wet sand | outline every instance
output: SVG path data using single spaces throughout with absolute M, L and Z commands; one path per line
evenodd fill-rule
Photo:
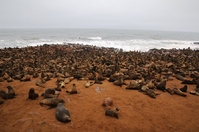
M 43 97 L 39 96 L 36 100 L 26 100 L 28 96 L 28 92 L 30 88 L 34 88 L 36 93 L 40 95 L 44 92 L 45 89 L 35 85 L 36 81 L 40 77 L 36 78 L 31 78 L 31 81 L 23 82 L 16 80 L 8 83 L 8 81 L 0 82 L 0 90 L 5 90 L 8 85 L 12 86 L 17 94 L 15 98 L 13 99 L 4 100 L 4 103 L 0 105 L 0 132 L 19 132 L 47 131 L 51 132 L 60 131 L 68 131 L 72 132 L 81 131 L 81 132 L 88 131 L 96 131 L 100 132 L 107 131 L 130 131 L 142 131 L 169 132 L 167 131 L 184 132 L 189 131 L 194 132 L 199 130 L 199 102 L 198 104 L 199 96 L 189 94 L 189 91 L 195 90 L 196 85 L 188 85 L 187 97 L 182 97 L 175 94 L 171 96 L 169 93 L 156 90 L 161 94 L 156 97 L 156 100 L 137 90 L 126 90 L 126 85 L 122 85 L 122 87 L 116 86 L 107 79 L 101 84 L 95 84 L 86 89 L 84 86 L 85 80 L 79 80 L 75 79 L 65 86 L 60 93 L 59 97 L 65 100 L 65 105 L 69 110 L 71 114 L 71 122 L 65 124 L 56 120 L 55 113 L 56 109 L 55 108 L 47 110 L 48 106 L 40 106 L 39 103 Z M 116 107 L 116 106 L 120 108 L 119 114 L 119 119 L 112 117 L 105 116 L 105 109 L 102 105 L 103 99 L 107 97 L 113 98 L 113 104 L 112 108 Z M 184 86 L 179 79 L 173 78 L 175 80 L 167 81 L 166 87 L 173 88 L 179 88 Z M 65 91 L 71 88 L 73 83 L 75 83 L 80 94 L 69 95 Z M 56 78 L 51 78 L 51 80 L 45 83 L 46 88 L 52 88 L 56 87 Z M 125 81 L 129 83 L 130 79 Z

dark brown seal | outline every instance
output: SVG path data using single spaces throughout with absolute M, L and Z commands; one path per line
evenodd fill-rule
M 2 90 L 1 89 L 0 94 L 3 99 L 11 99 L 15 97 L 14 95 L 6 93 L 6 92 Z
M 56 90 L 54 89 L 49 88 L 45 90 L 44 94 L 41 94 L 45 97 L 43 98 L 53 98 L 59 96 L 56 94 Z
M 185 85 L 181 88 L 179 89 L 183 92 L 187 92 L 187 87 L 188 89 L 187 85 Z
M 63 103 L 58 103 L 56 110 L 56 118 L 57 120 L 62 122 L 67 123 L 71 121 L 70 117 L 70 113 L 68 109 L 65 107 L 64 107 Z
M 8 94 L 10 94 L 14 96 L 16 95 L 14 90 L 12 86 L 7 86 L 8 92 Z
M 106 110 L 105 113 L 106 116 L 116 117 L 118 120 L 118 114 L 119 108 L 117 107 L 113 110 Z
M 34 88 L 30 88 L 28 96 L 28 99 L 33 99 L 33 100 L 37 98 L 38 98 L 38 94 L 36 93 L 35 92 Z
M 165 79 L 163 79 L 159 84 L 155 83 L 156 88 L 163 91 L 164 93 L 166 90 L 166 84 L 167 80 Z
M 40 102 L 40 104 L 41 106 L 46 105 L 51 106 L 47 109 L 50 109 L 56 107 L 58 103 L 65 103 L 65 101 L 64 100 L 57 97 L 53 97 L 55 98 L 50 98 L 42 99 Z

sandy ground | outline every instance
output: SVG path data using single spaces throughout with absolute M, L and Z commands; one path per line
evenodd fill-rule
M 140 131 L 147 132 L 145 131 L 164 132 L 172 131 L 179 132 L 195 132 L 199 130 L 199 96 L 190 95 L 187 91 L 187 97 L 183 97 L 176 95 L 171 95 L 167 92 L 157 91 L 162 93 L 155 99 L 151 98 L 143 93 L 136 90 L 126 90 L 124 84 L 121 88 L 105 80 L 102 84 L 95 84 L 87 89 L 84 86 L 85 81 L 81 80 L 80 81 L 74 80 L 68 84 L 66 86 L 60 93 L 59 97 L 65 100 L 65 105 L 69 110 L 71 114 L 71 122 L 65 124 L 58 121 L 55 116 L 56 107 L 47 111 L 48 106 L 40 106 L 39 103 L 42 98 L 41 96 L 36 100 L 26 100 L 28 96 L 28 92 L 30 88 L 35 88 L 35 92 L 40 95 L 44 92 L 45 88 L 42 88 L 35 85 L 37 78 L 27 82 L 20 82 L 16 80 L 9 83 L 5 81 L 0 83 L 0 90 L 6 90 L 8 85 L 12 86 L 17 94 L 16 98 L 8 100 L 5 100 L 4 104 L 0 105 L 0 132 L 33 132 L 46 131 L 50 132 L 61 131 L 82 131 L 80 132 L 89 131 L 96 131 L 100 132 L 107 131 L 113 131 L 117 132 L 123 131 L 127 132 L 134 131 L 138 132 Z M 105 116 L 105 108 L 101 105 L 105 97 L 112 98 L 114 104 L 112 108 L 116 107 L 116 106 L 120 108 L 119 119 L 113 117 Z M 185 86 L 179 82 L 181 81 L 175 79 L 167 82 L 167 87 L 173 88 L 175 87 L 179 88 Z M 71 88 L 73 83 L 76 83 L 79 94 L 69 95 L 64 91 Z M 45 83 L 46 88 L 52 88 L 56 87 L 56 79 L 54 78 Z M 188 85 L 188 91 L 195 90 L 195 85 Z

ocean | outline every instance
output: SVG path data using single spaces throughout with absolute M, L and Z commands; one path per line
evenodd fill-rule
M 174 48 L 181 49 L 190 47 L 192 49 L 199 49 L 199 44 L 194 44 L 194 42 L 199 42 L 199 33 L 183 32 L 179 32 L 157 31 L 131 30 L 125 29 L 126 30 L 118 29 L 0 29 L 0 48 L 11 47 L 19 47 L 34 46 L 46 44 L 68 44 L 68 43 L 88 45 L 93 45 L 103 47 L 112 47 L 125 50 L 123 51 L 142 51 L 144 52 L 154 48 L 159 49 L 163 48 L 166 49 L 170 49 Z

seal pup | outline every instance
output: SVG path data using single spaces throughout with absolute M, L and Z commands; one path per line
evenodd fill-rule
M 188 95 L 185 94 L 177 88 L 174 88 L 173 90 L 175 94 L 185 97 Z
M 68 109 L 65 107 L 64 107 L 63 103 L 58 103 L 56 110 L 56 119 L 61 122 L 67 123 L 71 121 L 70 117 L 70 113 Z
M 78 92 L 77 91 L 76 84 L 72 84 L 72 86 L 71 90 L 66 90 L 67 93 L 72 94 L 77 94 Z
M 25 100 L 29 99 L 36 100 L 34 99 L 38 98 L 39 95 L 36 93 L 35 92 L 34 88 L 30 88 L 28 95 L 28 98 Z
M 12 86 L 7 86 L 8 92 L 7 93 L 12 95 L 15 96 L 16 95 L 14 90 Z
M 185 86 L 179 89 L 183 92 L 187 92 L 187 87 L 188 89 L 187 85 L 183 85 Z
M 0 94 L 3 99 L 11 99 L 15 98 L 15 96 L 11 94 L 6 93 L 6 92 L 2 90 L 1 89 Z
M 84 84 L 85 88 L 87 88 L 93 85 L 95 83 L 87 81 L 86 80 L 85 86 Z
M 61 88 L 65 88 L 65 82 L 64 81 L 60 81 L 59 84 L 60 89 Z
M 156 98 L 156 95 L 159 95 L 161 93 L 157 93 L 152 89 L 147 89 L 146 92 L 147 95 L 153 98 Z
M 57 97 L 53 97 L 55 98 L 46 98 L 41 100 L 40 103 L 41 106 L 46 105 L 51 106 L 47 109 L 50 109 L 56 107 L 58 103 L 65 103 L 65 101 L 64 100 Z
M 105 111 L 105 115 L 107 116 L 116 117 L 118 120 L 118 114 L 119 108 L 118 107 L 114 108 L 116 109 L 110 110 L 109 109 Z

